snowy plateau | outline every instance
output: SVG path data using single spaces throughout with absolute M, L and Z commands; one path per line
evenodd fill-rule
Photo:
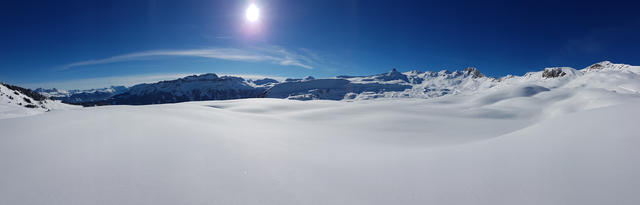
M 340 76 L 328 79 L 292 79 L 282 82 L 271 80 L 253 81 L 210 74 L 135 86 L 104 101 L 108 106 L 83 107 L 64 104 L 8 85 L 0 85 L 0 204 L 155 204 L 465 204 L 640 204 L 640 67 L 604 61 L 580 70 L 566 67 L 550 68 L 520 76 L 486 77 L 474 68 L 451 72 L 391 72 L 372 76 Z

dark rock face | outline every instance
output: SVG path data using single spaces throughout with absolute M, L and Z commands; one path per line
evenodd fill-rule
M 268 78 L 266 78 L 257 80 L 250 81 L 257 85 L 262 85 L 273 84 L 280 83 L 277 80 Z
M 477 69 L 473 67 L 469 67 L 465 69 L 464 70 L 465 74 L 474 77 L 472 78 L 477 78 L 484 77 L 484 75 L 477 70 Z
M 602 62 L 596 63 L 587 67 L 586 69 L 589 70 L 599 70 L 605 68 L 606 66 L 610 66 L 612 63 L 608 61 L 604 61 Z
M 401 80 L 407 82 L 409 82 L 407 76 L 399 72 L 394 68 L 392 70 L 385 74 L 381 74 L 376 77 L 376 79 L 387 81 L 397 80 Z
M 555 78 L 565 76 L 566 74 L 567 73 L 563 72 L 561 68 L 546 68 L 542 74 L 542 77 L 545 78 Z
M 599 69 L 603 69 L 601 68 L 605 67 L 600 64 L 594 64 L 590 66 L 586 68 L 589 69 L 596 70 Z

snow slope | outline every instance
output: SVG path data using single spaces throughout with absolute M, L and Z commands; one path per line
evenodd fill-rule
M 66 110 L 54 110 L 40 115 L 0 120 L 0 204 L 359 204 L 640 204 L 640 137 L 637 124 L 640 119 L 639 68 L 630 66 L 612 66 L 603 61 L 603 66 L 591 66 L 582 70 L 567 68 L 552 68 L 519 76 L 491 79 L 476 75 L 473 69 L 458 72 L 418 73 L 404 77 L 393 72 L 376 76 L 335 78 L 348 80 L 347 84 L 374 82 L 396 84 L 411 83 L 431 89 L 440 85 L 452 86 L 447 95 L 429 98 L 386 97 L 418 89 L 388 92 L 373 100 L 357 100 L 362 94 L 349 101 L 314 100 L 310 101 L 264 98 L 138 106 L 105 106 Z M 306 78 L 281 84 L 312 82 L 316 79 Z
M 640 171 L 637 124 L 640 119 L 640 103 L 637 97 L 628 96 L 609 106 L 597 108 L 580 107 L 559 116 L 552 116 L 557 107 L 544 105 L 536 106 L 536 102 L 555 98 L 541 94 L 558 95 L 551 90 L 527 97 L 515 97 L 505 94 L 511 102 L 498 106 L 502 102 L 466 100 L 462 101 L 452 96 L 429 100 L 417 99 L 345 102 L 341 101 L 296 101 L 277 99 L 249 99 L 226 101 L 210 101 L 141 106 L 107 106 L 51 112 L 31 117 L 0 120 L 0 162 L 3 166 L 0 178 L 0 204 L 637 204 L 640 200 Z M 578 97 L 556 100 L 553 104 L 561 104 L 568 99 L 578 105 L 594 99 Z M 31 124 L 37 124 L 39 129 L 25 129 Z M 531 103 L 517 98 L 531 98 Z

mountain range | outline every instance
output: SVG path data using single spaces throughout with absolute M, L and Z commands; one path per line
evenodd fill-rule
M 367 76 L 340 76 L 324 79 L 317 79 L 310 76 L 300 79 L 287 79 L 281 82 L 268 78 L 256 80 L 230 76 L 219 76 L 213 73 L 189 76 L 182 78 L 147 84 L 140 84 L 127 88 L 123 86 L 113 86 L 109 88 L 85 90 L 76 90 L 64 91 L 56 89 L 44 89 L 40 88 L 35 90 L 39 94 L 73 104 L 90 105 L 137 105 L 171 103 L 191 101 L 241 99 L 246 98 L 276 98 L 302 100 L 363 100 L 381 98 L 432 98 L 446 95 L 471 93 L 503 85 L 539 81 L 556 78 L 567 79 L 573 79 L 589 72 L 618 70 L 619 71 L 629 72 L 638 67 L 622 64 L 614 64 L 608 61 L 604 61 L 579 70 L 567 67 L 546 68 L 542 71 L 526 73 L 522 76 L 514 76 L 510 75 L 498 78 L 488 77 L 472 66 L 463 70 L 452 71 L 444 70 L 437 72 L 428 71 L 424 72 L 416 71 L 400 72 L 394 69 L 386 73 Z

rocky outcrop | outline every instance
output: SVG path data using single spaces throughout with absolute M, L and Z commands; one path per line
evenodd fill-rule
M 542 74 L 542 77 L 545 78 L 555 78 L 564 76 L 567 74 L 560 68 L 546 68 Z
M 464 69 L 465 74 L 473 77 L 474 78 L 486 77 L 481 73 L 475 68 L 473 67 L 467 67 L 469 68 Z

